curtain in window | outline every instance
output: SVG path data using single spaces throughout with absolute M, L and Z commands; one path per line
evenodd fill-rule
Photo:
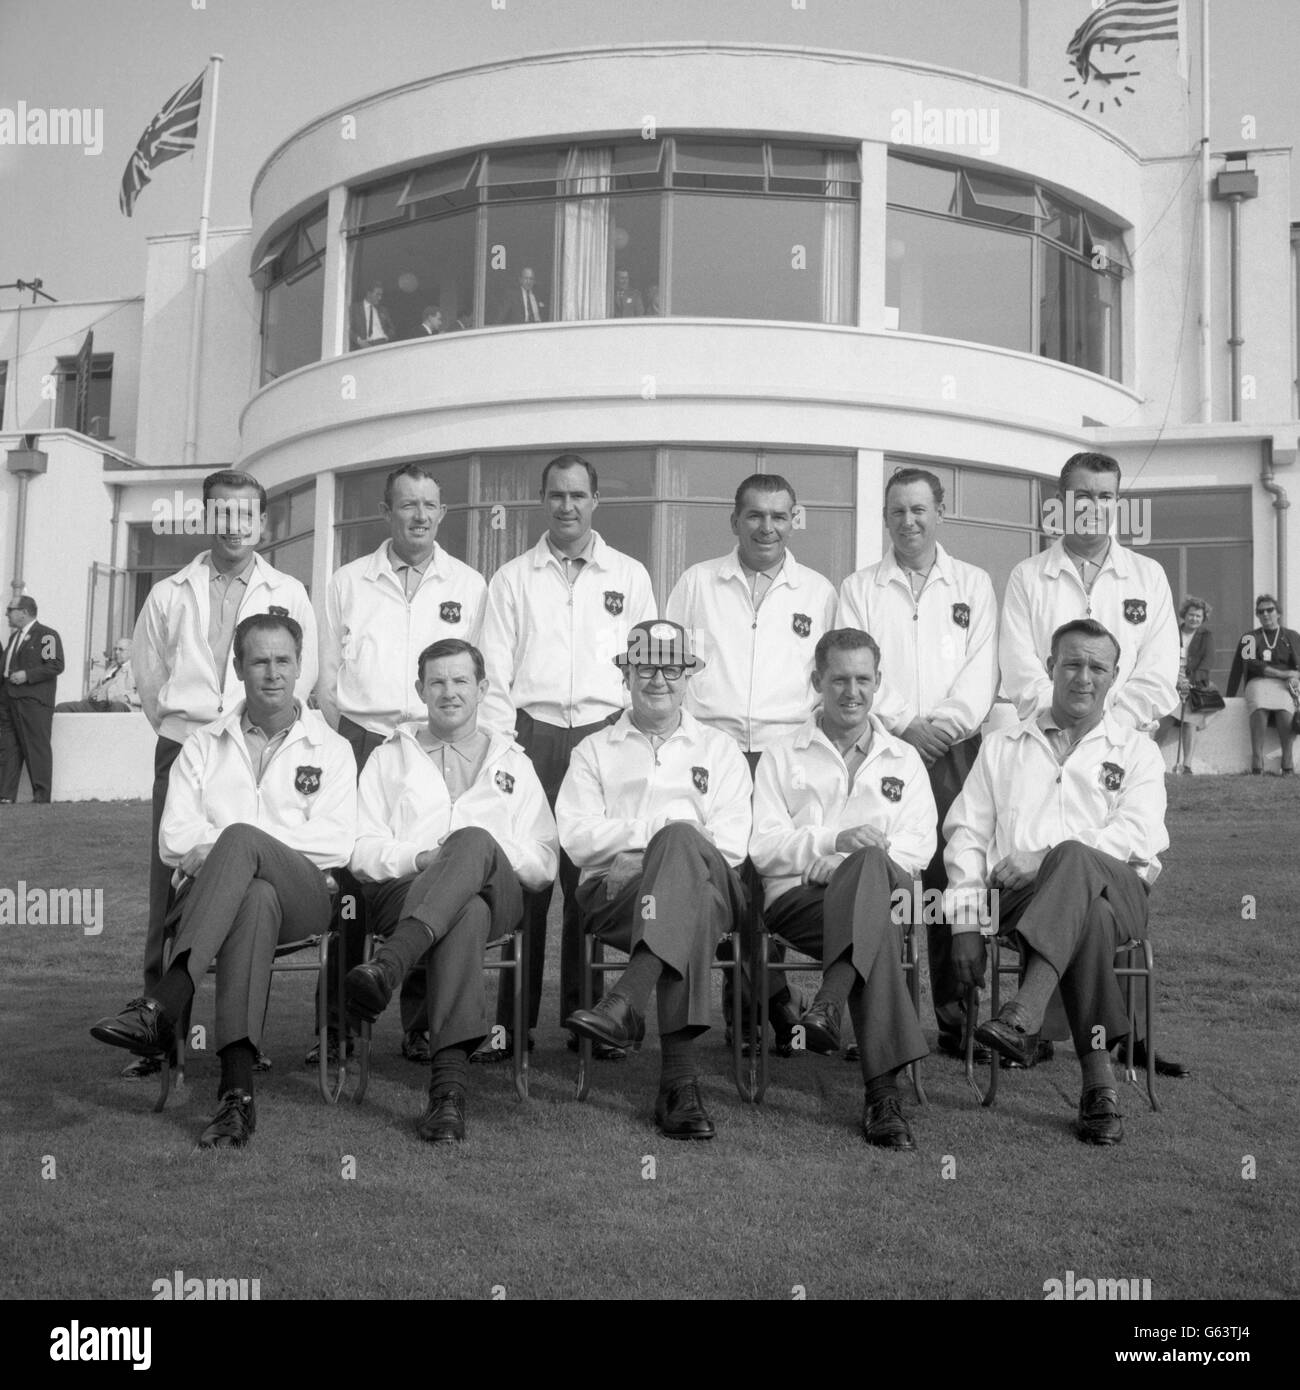
M 596 195 L 570 199 L 564 204 L 563 228 L 561 320 L 582 320 L 608 317 L 610 310 L 609 261 L 610 245 L 610 209 L 609 194 L 613 162 L 613 147 L 578 148 L 569 150 L 564 175 L 566 194 Z
M 827 201 L 823 215 L 821 308 L 821 321 L 832 324 L 850 324 L 855 321 L 853 313 L 857 258 L 855 202 Z M 855 186 L 850 180 L 854 172 L 854 156 L 845 152 L 826 151 L 827 197 L 833 199 L 853 199 Z

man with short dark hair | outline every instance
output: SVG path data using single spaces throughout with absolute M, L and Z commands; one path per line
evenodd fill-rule
M 305 706 L 317 676 L 316 620 L 302 582 L 273 568 L 256 551 L 266 517 L 266 490 L 248 473 L 222 469 L 203 478 L 204 524 L 212 539 L 212 546 L 175 574 L 154 584 L 136 622 L 133 643 L 133 670 L 145 714 L 157 733 L 150 848 L 149 915 L 144 946 L 144 991 L 156 985 L 162 970 L 163 928 L 169 902 L 171 873 L 158 852 L 158 832 L 168 791 L 170 770 L 187 736 L 223 715 L 241 697 L 240 680 L 233 667 L 233 636 L 240 620 L 262 612 L 291 617 L 302 630 L 301 665 L 294 696 Z M 139 1077 L 158 1069 L 147 1060 L 130 1063 L 124 1075 Z
M 823 983 L 802 1021 L 808 1050 L 828 1054 L 840 1049 L 842 1009 L 849 1005 L 865 1088 L 862 1134 L 874 1146 L 910 1151 L 916 1148 L 897 1091 L 898 1072 L 928 1052 L 905 982 L 901 958 L 900 915 L 892 911 L 895 892 L 913 902 L 912 881 L 934 853 L 936 819 L 933 796 L 918 751 L 890 734 L 871 708 L 881 679 L 880 649 L 870 635 L 858 629 L 842 628 L 826 632 L 817 643 L 812 683 L 822 706 L 797 732 L 766 750 L 758 764 L 749 855 L 764 880 L 766 926 L 798 949 L 823 959 Z
M 1051 705 L 986 738 L 974 768 L 946 819 L 947 917 L 953 925 L 953 965 L 962 987 L 983 984 L 985 948 L 979 929 L 986 891 L 996 890 L 998 932 L 1015 936 L 1024 966 L 1021 987 L 995 1018 L 976 1028 L 976 1039 L 1021 1066 L 1032 1065 L 1047 1004 L 1058 987 L 1083 1074 L 1077 1133 L 1083 1142 L 1111 1146 L 1124 1137 L 1109 1049 L 1128 1035 L 1128 1023 L 1113 963 L 1118 944 L 1147 935 L 1147 892 L 1160 872 L 1159 853 L 1168 847 L 1163 760 L 1154 742 L 1107 711 L 1106 700 L 1123 658 L 1119 641 L 1094 619 L 1077 619 L 1060 626 L 1051 637 L 1047 667 L 1052 683 Z
M 396 335 L 390 314 L 382 305 L 384 288 L 381 282 L 376 281 L 367 290 L 361 302 L 352 306 L 350 317 L 350 340 L 352 349 L 358 349 L 393 341 Z
M 630 694 L 632 708 L 582 742 L 574 752 L 556 804 L 561 845 L 582 872 L 576 897 L 585 929 L 631 955 L 627 969 L 590 1010 L 575 1008 L 563 1022 L 573 1034 L 618 1050 L 638 1046 L 644 1035 L 644 1012 L 652 992 L 657 996 L 663 1061 L 654 1118 L 663 1134 L 681 1140 L 710 1140 L 716 1131 L 701 1101 L 694 1059 L 694 1039 L 710 1027 L 711 965 L 719 940 L 738 922 L 746 903 L 736 868 L 744 861 L 751 822 L 751 782 L 744 760 L 730 737 L 696 720 L 682 708 L 687 682 L 697 665 L 684 629 L 672 622 L 652 620 L 636 624 L 616 662 Z
M 197 985 L 212 962 L 217 961 L 216 1044 L 221 1066 L 218 1112 L 198 1141 L 200 1149 L 246 1146 L 256 1126 L 253 1087 L 254 1066 L 264 1029 L 275 946 L 326 931 L 332 914 L 328 870 L 347 863 L 356 833 L 355 766 L 347 743 L 295 697 L 304 645 L 300 625 L 287 615 L 267 613 L 243 618 L 233 634 L 233 660 L 245 696 L 221 717 L 189 736 L 173 768 L 159 838 L 164 861 L 192 884 L 182 908 L 170 966 L 157 982 L 116 1016 L 102 1019 L 90 1031 L 99 1040 L 154 1060 L 169 1052 Z
M 36 805 L 50 802 L 53 768 L 51 737 L 57 677 L 65 668 L 60 634 L 37 621 L 38 605 L 29 595 L 12 597 L 5 610 L 10 631 L 0 662 L 0 805 L 16 802 L 22 769 L 26 762 Z
M 538 891 L 553 882 L 559 857 L 554 820 L 532 763 L 509 735 L 478 728 L 478 707 L 488 687 L 480 650 L 460 639 L 441 639 L 419 654 L 416 687 L 427 713 L 424 722 L 403 723 L 369 761 L 361 776 L 358 835 L 352 858 L 352 871 L 367 884 L 369 930 L 387 938 L 372 961 L 356 966 L 346 978 L 349 1010 L 373 1021 L 411 968 L 423 960 L 429 976 L 428 1028 L 431 1071 L 427 1105 L 416 1130 L 425 1142 L 453 1142 L 464 1138 L 467 1060 L 490 1030 L 483 979 L 483 953 L 486 942 L 513 930 L 523 911 L 522 887 Z
M 547 531 L 529 551 L 501 566 L 490 582 L 481 644 L 490 685 L 481 716 L 484 725 L 513 735 L 531 758 L 553 810 L 572 752 L 587 736 L 620 715 L 629 698 L 613 663 L 633 625 L 658 613 L 649 576 L 643 564 L 609 546 L 591 526 L 600 501 L 595 467 L 580 454 L 566 453 L 549 460 L 542 473 L 540 499 L 547 516 Z M 580 940 L 574 894 L 579 876 L 573 863 L 562 853 L 558 882 L 564 905 L 561 950 L 561 1019 L 577 1007 Z M 530 1029 L 537 1025 L 542 987 L 549 894 L 533 894 L 528 903 Z M 498 1061 L 510 1055 L 509 1049 L 481 1050 L 476 1061 Z M 497 1021 L 508 1024 L 508 997 L 501 991 Z

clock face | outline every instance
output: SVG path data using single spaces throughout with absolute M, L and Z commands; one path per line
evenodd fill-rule
M 1098 114 L 1104 113 L 1109 105 L 1118 108 L 1123 106 L 1125 99 L 1136 95 L 1135 80 L 1142 74 L 1136 66 L 1137 53 L 1124 45 L 1104 41 L 1096 44 L 1090 52 L 1087 66 L 1082 74 L 1073 71 L 1065 79 L 1068 100 L 1078 103 L 1077 109 L 1087 111 L 1095 108 Z

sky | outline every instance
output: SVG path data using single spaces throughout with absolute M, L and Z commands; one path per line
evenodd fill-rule
M 39 277 L 58 301 L 132 296 L 143 292 L 146 237 L 196 226 L 203 178 L 201 157 L 189 154 L 160 167 L 129 220 L 117 210 L 122 172 L 140 134 L 170 94 L 199 74 L 211 53 L 223 55 L 211 226 L 243 226 L 249 222 L 249 193 L 258 168 L 282 140 L 317 116 L 348 101 L 417 78 L 503 57 L 583 46 L 664 40 L 750 41 L 874 53 L 922 60 L 1014 82 L 1017 76 L 1020 0 L 108 0 L 0 0 L 0 112 L 74 107 L 102 112 L 102 152 L 89 155 L 80 147 L 0 145 L 0 284 Z M 1300 145 L 1300 26 L 1294 23 L 1295 0 L 1212 0 L 1212 142 L 1215 148 L 1238 148 L 1243 116 L 1252 116 L 1258 146 Z M 1028 0 L 1032 6 L 1074 3 L 1083 19 L 1090 0 Z M 1293 162 L 1293 216 L 1300 220 L 1300 181 Z M 16 292 L 0 290 L 0 308 L 14 305 Z

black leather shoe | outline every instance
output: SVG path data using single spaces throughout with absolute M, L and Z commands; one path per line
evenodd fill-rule
M 703 1105 L 697 1080 L 681 1083 L 658 1095 L 655 1105 L 655 1121 L 660 1131 L 667 1137 L 680 1140 L 712 1140 L 715 1136 L 715 1127 Z
M 1033 1058 L 1027 1065 L 1006 1056 L 1000 1057 L 999 1063 L 1002 1068 L 1010 1070 L 1023 1069 L 1031 1069 L 1039 1064 L 1053 1060 L 1055 1053 L 1054 1041 L 1047 1039 L 1043 1039 L 1040 1034 L 1026 1035 L 1026 1039 L 1033 1043 Z
M 512 1061 L 514 1054 L 514 1035 L 506 1030 L 503 1047 L 493 1047 L 491 1033 L 487 1036 L 477 1049 L 470 1055 L 469 1062 L 478 1065 L 491 1065 Z M 530 1054 L 535 1048 L 535 1041 L 530 1033 L 527 1038 L 527 1047 Z
M 900 1100 L 896 1094 L 879 1101 L 865 1105 L 862 1120 L 862 1134 L 866 1142 L 874 1146 L 908 1152 L 915 1151 L 916 1146 L 909 1127 L 903 1114 Z
M 457 1086 L 442 1089 L 436 1093 L 430 1092 L 425 1110 L 417 1123 L 417 1135 L 422 1141 L 432 1143 L 452 1143 L 462 1141 L 465 1137 L 465 1091 Z
M 338 1066 L 340 1060 L 337 1034 L 332 1030 L 328 1033 L 327 1052 L 327 1064 L 332 1067 Z M 311 1067 L 319 1065 L 320 1047 L 318 1039 L 304 1058 L 304 1066 Z M 349 1061 L 354 1055 L 354 1041 L 350 1035 L 346 1042 L 346 1057 Z
M 602 1043 L 592 1042 L 592 1055 L 594 1060 L 605 1062 L 616 1062 L 625 1060 L 628 1055 L 628 1048 L 615 1047 Z M 577 1052 L 579 1048 L 579 1039 L 572 1035 L 566 1040 L 566 1049 L 571 1052 Z
M 795 1050 L 793 1044 L 794 1028 L 802 1022 L 798 1007 L 787 989 L 768 1002 L 768 1020 L 773 1029 L 774 1039 L 768 1050 L 771 1055 L 786 1058 L 792 1057 Z M 734 1038 L 731 1011 L 724 1006 L 725 1044 L 728 1049 L 732 1047 Z M 742 1056 L 750 1057 L 751 1047 L 747 1037 L 742 1043 Z M 744 1015 L 748 1027 L 748 1002 L 746 1001 Z
M 829 1055 L 839 1051 L 841 1044 L 841 1011 L 838 1005 L 830 1002 L 814 1002 L 799 1021 L 804 1029 L 805 1046 L 807 1051 L 822 1055 Z
M 148 1058 L 159 1058 L 172 1051 L 174 1044 L 173 1028 L 157 1001 L 147 997 L 138 997 L 130 1002 L 118 1015 L 101 1019 L 90 1030 L 93 1037 L 107 1044 L 126 1048 L 139 1055 Z
M 162 1061 L 160 1056 L 136 1056 L 123 1068 L 119 1075 L 122 1079 L 133 1080 L 141 1080 L 158 1075 L 161 1070 Z
M 1187 1078 L 1191 1076 L 1191 1067 L 1176 1060 L 1164 1058 L 1156 1051 L 1154 1059 L 1154 1067 L 1156 1074 L 1173 1078 Z M 1134 1044 L 1134 1067 L 1144 1070 L 1147 1065 L 1147 1052 L 1145 1042 L 1139 1041 Z M 1119 1056 L 1122 1060 L 1126 1055 L 1126 1048 L 1122 1043 L 1119 1048 Z
M 428 1030 L 418 1030 L 414 1029 L 405 1031 L 401 1046 L 401 1055 L 407 1060 L 414 1063 L 430 1064 L 432 1057 L 430 1049 L 430 1035 Z
M 374 959 L 355 966 L 348 972 L 345 982 L 345 998 L 348 1013 L 369 1022 L 373 1023 L 387 1006 L 400 981 L 394 978 L 396 972 L 381 954 Z
M 1122 1116 L 1119 1109 L 1116 1088 L 1109 1086 L 1093 1086 L 1084 1091 L 1080 1102 L 1076 1132 L 1079 1138 L 1086 1143 L 1105 1146 L 1119 1144 L 1123 1138 Z
M 1022 1067 L 1031 1068 L 1037 1061 L 1038 1033 L 1025 1033 L 999 1016 L 979 1024 L 974 1032 L 976 1040 Z
M 960 1034 L 940 1030 L 937 1036 L 936 1049 L 940 1054 L 965 1061 L 965 1048 Z M 987 1065 L 992 1057 L 988 1048 L 977 1043 L 973 1053 L 973 1062 L 978 1065 Z
M 206 1149 L 242 1148 L 248 1144 L 256 1126 L 255 1098 L 247 1091 L 232 1089 L 221 1096 L 218 1112 L 198 1139 L 198 1148 Z
M 644 1020 L 624 996 L 612 993 L 604 996 L 589 1010 L 577 1009 L 563 1021 L 563 1026 L 572 1033 L 615 1048 L 628 1049 L 637 1047 L 644 1038 L 645 1030 Z

